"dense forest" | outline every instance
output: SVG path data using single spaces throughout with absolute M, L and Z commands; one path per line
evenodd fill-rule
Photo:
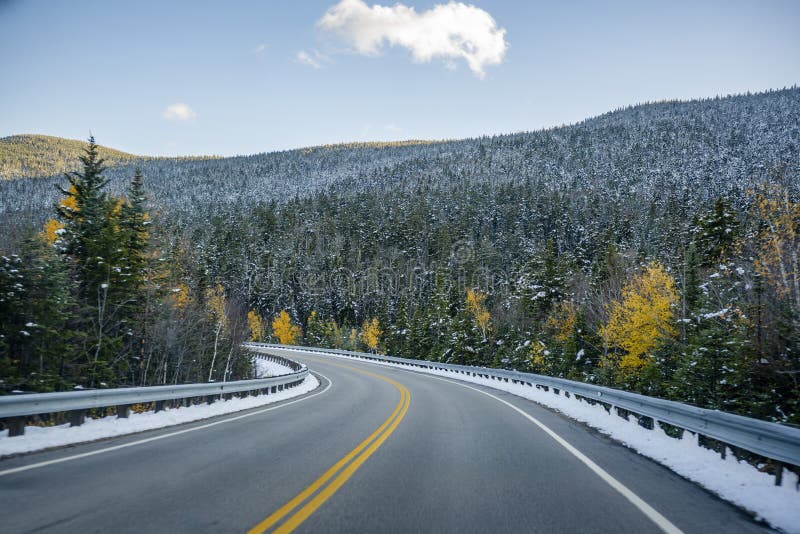
M 72 175 L 1 181 L 0 219 L 6 231 L 0 243 L 0 387 L 4 392 L 236 379 L 249 375 L 249 359 L 238 347 L 245 338 L 377 351 L 405 357 L 510 368 L 583 380 L 782 422 L 800 424 L 800 89 L 686 102 L 659 102 L 622 109 L 570 126 L 534 132 L 447 142 L 328 146 L 244 157 L 201 160 L 143 160 L 106 169 L 92 141 Z

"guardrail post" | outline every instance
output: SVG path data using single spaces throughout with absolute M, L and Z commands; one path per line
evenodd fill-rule
M 783 463 L 779 462 L 775 462 L 775 485 L 777 486 L 781 486 L 782 484 L 782 480 L 783 470 L 784 468 Z
M 117 417 L 120 418 L 128 418 L 130 414 L 130 406 L 128 405 L 119 405 L 116 407 Z
M 24 435 L 26 419 L 26 417 L 14 417 L 7 419 L 6 424 L 9 431 L 8 437 L 12 437 Z
M 84 423 L 85 419 L 86 410 L 75 410 L 68 412 L 68 419 L 71 427 L 79 426 Z
M 161 401 L 155 401 L 154 406 L 154 412 L 157 413 L 163 411 L 165 402 L 164 400 L 159 400 Z
M 214 403 L 216 399 L 215 400 L 215 395 L 207 395 L 206 398 L 206 403 L 209 404 L 209 405 Z

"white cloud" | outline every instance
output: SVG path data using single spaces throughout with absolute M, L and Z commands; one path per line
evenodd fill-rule
M 301 64 L 307 65 L 312 67 L 315 69 L 321 69 L 321 64 L 319 60 L 319 54 L 315 53 L 315 57 L 312 57 L 310 54 L 303 50 L 296 53 L 296 61 Z
M 165 119 L 172 120 L 185 121 L 193 119 L 197 116 L 195 111 L 190 108 L 186 103 L 176 103 L 168 106 L 163 112 L 163 116 Z
M 410 50 L 415 62 L 428 62 L 435 58 L 442 58 L 447 63 L 459 58 L 464 59 L 470 68 L 478 77 L 484 78 L 486 66 L 502 63 L 508 46 L 505 40 L 506 29 L 498 27 L 495 21 L 489 13 L 474 6 L 453 2 L 436 5 L 429 10 L 417 13 L 414 8 L 398 3 L 390 7 L 378 5 L 369 6 L 362 0 L 342 0 L 327 11 L 317 24 L 319 28 L 337 34 L 354 47 L 357 52 L 366 55 L 378 55 L 385 42 L 392 46 L 401 46 Z
M 261 43 L 255 47 L 252 51 L 254 54 L 259 55 L 263 53 L 267 49 L 268 45 L 264 43 Z

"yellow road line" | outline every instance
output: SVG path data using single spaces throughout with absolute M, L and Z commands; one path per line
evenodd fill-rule
M 248 531 L 248 534 L 261 534 L 276 524 L 321 488 L 343 468 L 347 466 L 331 483 L 293 515 L 274 532 L 290 533 L 312 514 L 344 484 L 367 459 L 373 454 L 394 431 L 406 414 L 410 401 L 410 393 L 403 385 L 387 377 L 350 366 L 330 363 L 330 365 L 352 369 L 360 373 L 369 375 L 391 384 L 400 392 L 401 396 L 397 405 L 388 418 L 369 436 L 310 485 L 268 517 Z

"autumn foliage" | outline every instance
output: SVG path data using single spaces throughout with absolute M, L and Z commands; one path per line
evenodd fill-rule
M 364 322 L 361 332 L 361 340 L 371 352 L 376 350 L 379 344 L 382 333 L 378 319 L 373 317 L 373 318 Z
M 491 315 L 485 307 L 486 294 L 474 289 L 467 289 L 466 306 L 468 313 L 472 316 L 476 326 L 482 335 L 483 340 L 485 341 L 490 328 Z
M 277 316 L 273 319 L 272 325 L 273 335 L 277 338 L 279 343 L 282 344 L 292 345 L 297 343 L 302 333 L 301 328 L 298 326 L 293 324 L 289 315 L 286 310 L 281 310 Z
M 608 308 L 608 321 L 600 329 L 600 334 L 609 352 L 603 361 L 603 366 L 616 368 L 622 374 L 635 373 L 648 364 L 648 358 L 661 342 L 676 335 L 674 307 L 679 299 L 674 279 L 660 263 L 652 262 L 646 266 L 642 273 L 631 280 L 623 289 L 621 299 L 611 303 Z
M 257 312 L 250 310 L 247 315 L 247 325 L 250 332 L 250 341 L 260 341 L 262 337 L 263 333 L 263 320 Z

